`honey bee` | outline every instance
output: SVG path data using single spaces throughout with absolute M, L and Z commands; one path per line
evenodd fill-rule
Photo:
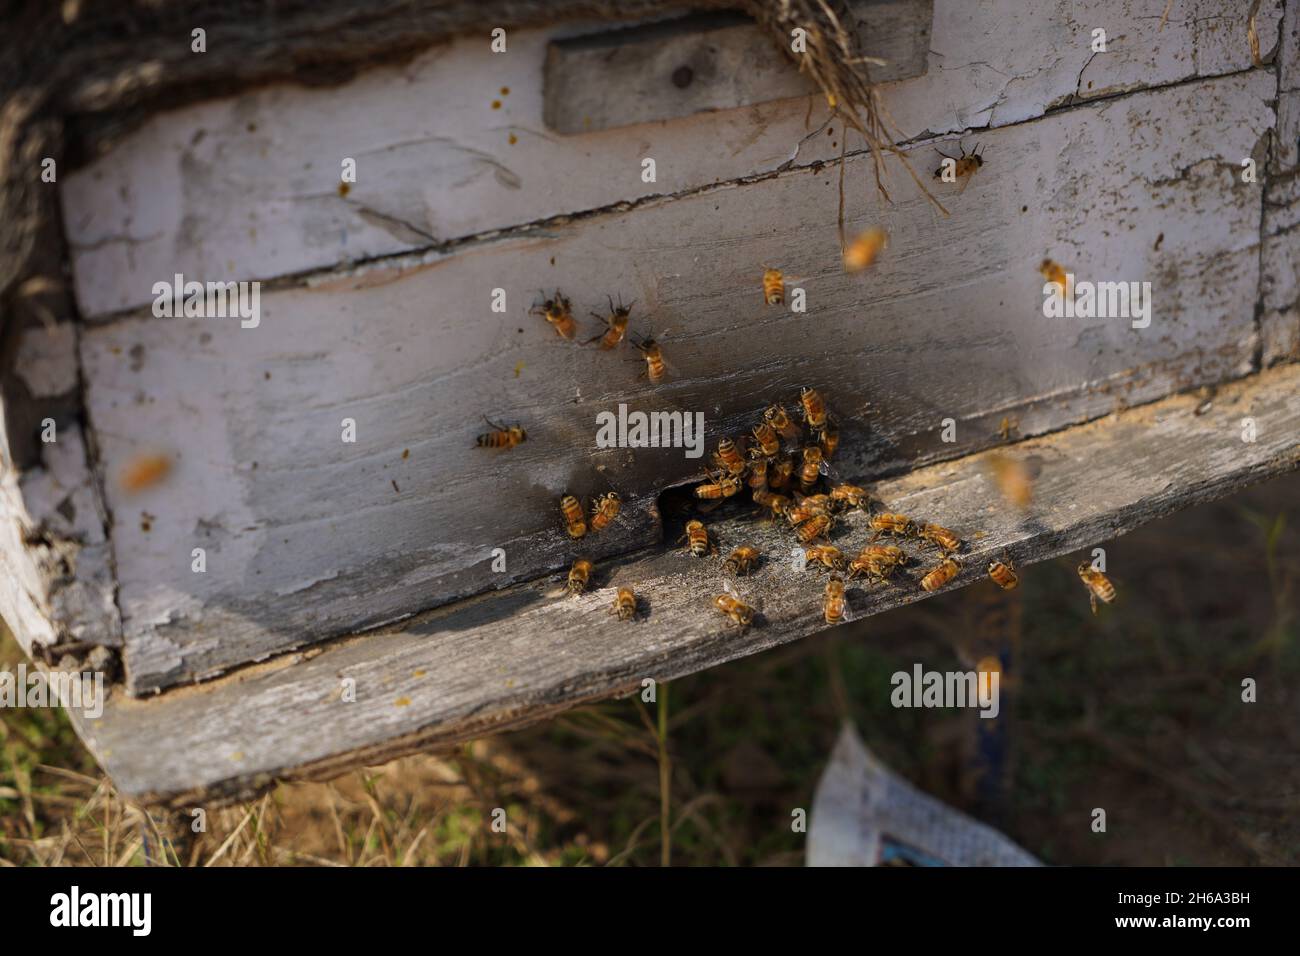
M 617 516 L 620 510 L 621 504 L 619 497 L 616 492 L 611 491 L 592 503 L 592 515 L 590 527 L 593 532 L 603 531 Z
M 986 465 L 1005 500 L 1014 506 L 1022 510 L 1028 507 L 1033 497 L 1034 478 L 1028 466 L 1022 461 L 994 451 L 987 456 Z
M 743 482 L 739 478 L 720 475 L 716 481 L 699 485 L 694 490 L 695 497 L 702 499 L 719 499 L 731 497 L 741 490 Z
M 869 496 L 867 490 L 859 486 L 847 484 L 841 484 L 832 488 L 829 494 L 829 499 L 836 507 L 845 508 L 856 507 L 866 509 L 869 503 Z
M 590 560 L 579 558 L 574 561 L 568 576 L 566 589 L 569 594 L 575 596 L 581 594 L 587 586 L 594 566 Z
M 887 246 L 888 236 L 885 230 L 879 227 L 872 227 L 861 233 L 846 246 L 843 253 L 845 271 L 851 273 L 859 272 L 871 266 L 881 251 Z
M 776 429 L 766 421 L 753 427 L 752 433 L 756 444 L 749 449 L 749 453 L 752 458 L 765 462 L 776 457 L 780 451 L 780 441 Z
M 953 161 L 954 180 L 962 180 L 962 185 L 957 194 L 963 192 L 973 176 L 982 166 L 984 161 L 982 156 L 977 154 L 979 143 L 968 155 L 959 142 L 960 157 L 951 157 L 939 151 L 940 155 L 945 159 Z M 935 171 L 934 178 L 942 179 L 946 164 L 942 164 Z
M 805 421 L 811 430 L 817 433 L 822 432 L 826 426 L 827 412 L 823 399 L 815 389 L 810 387 L 803 387 L 800 394 L 801 410 Z
M 789 485 L 794 471 L 795 463 L 793 456 L 784 456 L 769 467 L 768 482 L 770 488 L 779 490 L 784 489 Z
M 804 554 L 805 562 L 809 564 L 817 564 L 833 571 L 843 571 L 846 567 L 846 559 L 840 549 L 832 545 L 818 545 L 805 550 Z
M 746 575 L 755 568 L 760 557 L 759 549 L 749 546 L 743 546 L 735 549 L 726 560 L 723 566 L 725 571 L 740 576 Z
M 834 520 L 829 514 L 819 514 L 798 525 L 795 530 L 796 537 L 801 545 L 807 546 L 817 539 L 827 537 L 834 524 Z
M 1090 564 L 1085 561 L 1078 566 L 1077 572 L 1081 580 L 1089 592 L 1090 603 L 1093 614 L 1097 614 L 1097 602 L 1110 603 L 1116 598 L 1116 591 L 1114 586 L 1105 574 L 1092 569 Z
M 801 436 L 802 430 L 790 417 L 782 405 L 774 404 L 766 409 L 763 416 L 765 422 L 773 427 L 781 438 L 790 442 L 797 441 Z
M 717 451 L 713 457 L 714 464 L 722 471 L 733 477 L 741 475 L 745 470 L 747 463 L 734 441 L 728 438 L 723 438 L 719 443 Z
M 529 310 L 531 314 L 540 314 L 554 327 L 558 335 L 566 339 L 573 339 L 576 332 L 576 323 L 573 319 L 570 300 L 563 296 L 557 288 L 553 299 L 544 299 L 540 306 L 535 306 Z
M 1039 267 L 1039 271 L 1047 282 L 1057 286 L 1060 295 L 1065 295 L 1067 291 L 1068 278 L 1066 270 L 1060 264 L 1049 258 L 1044 258 Z
M 822 473 L 824 460 L 821 448 L 817 446 L 808 446 L 803 449 L 803 456 L 798 478 L 801 490 L 806 493 L 812 489 L 819 479 Z
M 588 528 L 582 506 L 576 497 L 566 494 L 561 498 L 560 507 L 569 536 L 575 540 L 583 537 L 587 532 Z
M 895 513 L 884 512 L 870 516 L 868 523 L 874 533 L 869 540 L 874 541 L 883 535 L 887 534 L 897 537 L 903 537 L 915 532 L 915 523 L 909 517 Z
M 814 517 L 830 513 L 830 502 L 827 495 L 813 495 L 799 498 L 798 503 L 786 509 L 785 516 L 791 525 L 797 525 Z
M 953 580 L 960 571 L 960 563 L 952 557 L 947 557 L 927 573 L 921 580 L 920 585 L 922 589 L 928 592 L 932 592 L 941 588 Z
M 755 489 L 752 494 L 753 501 L 762 508 L 771 511 L 774 515 L 783 516 L 792 503 L 788 497 L 765 489 Z
M 819 445 L 825 458 L 829 459 L 833 456 L 838 447 L 840 439 L 838 427 L 834 424 L 833 420 L 828 420 L 826 426 L 823 430 L 819 441 Z
M 1009 559 L 1005 561 L 995 560 L 989 562 L 988 573 L 991 579 L 1003 590 L 1013 590 L 1018 586 L 1019 577 Z
M 740 628 L 742 633 L 755 623 L 756 610 L 730 594 L 722 594 L 715 597 L 714 606 Z
M 485 421 L 493 431 L 477 436 L 476 441 L 476 446 L 498 449 L 510 449 L 526 440 L 526 432 L 520 425 L 506 426 L 495 423 L 485 417 Z
M 714 547 L 710 539 L 706 528 L 703 522 L 696 518 L 686 523 L 684 536 L 678 541 L 686 541 L 686 548 L 693 556 L 702 557 L 713 551 Z
M 959 551 L 962 544 L 961 540 L 951 531 L 938 525 L 926 523 L 921 523 L 917 526 L 915 534 L 923 541 L 935 545 L 943 552 L 948 553 Z
M 655 384 L 663 380 L 666 373 L 666 367 L 661 348 L 653 339 L 647 339 L 640 342 L 634 342 L 637 349 L 642 352 L 646 365 L 646 370 L 641 374 L 647 377 L 650 383 Z
M 760 457 L 751 463 L 749 472 L 746 480 L 747 484 L 751 489 L 756 490 L 765 489 L 767 486 L 767 480 L 768 460 Z
M 828 581 L 824 591 L 823 609 L 824 619 L 827 624 L 834 625 L 842 623 L 845 619 L 845 609 L 846 605 L 844 580 L 837 574 L 833 574 Z
M 1004 416 L 1001 420 L 997 433 L 1000 438 L 1003 442 L 1009 441 L 1012 432 L 1018 430 L 1019 426 L 1018 419 L 1011 416 Z
M 897 546 L 883 546 L 867 545 L 849 565 L 849 578 L 863 576 L 875 581 L 883 582 L 898 568 L 907 563 L 906 554 Z
M 637 597 L 631 588 L 622 587 L 618 589 L 609 613 L 615 614 L 620 621 L 634 620 L 637 613 Z
M 634 303 L 624 307 L 621 302 L 616 309 L 611 298 L 607 296 L 609 300 L 609 313 L 606 317 L 595 313 L 590 313 L 605 322 L 608 330 L 588 340 L 588 344 L 599 340 L 601 350 L 611 350 L 617 347 L 623 340 L 626 334 L 631 310 Z
M 132 459 L 123 469 L 119 477 L 120 486 L 127 494 L 135 494 L 162 481 L 172 470 L 172 458 L 161 454 L 143 454 Z
M 779 305 L 784 303 L 784 280 L 782 272 L 776 269 L 768 268 L 763 273 L 762 282 L 764 302 L 768 305 Z

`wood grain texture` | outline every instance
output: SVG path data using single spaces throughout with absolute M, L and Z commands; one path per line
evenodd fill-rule
M 67 178 L 61 194 L 79 304 L 92 317 L 149 303 L 153 283 L 179 272 L 200 280 L 283 277 L 420 249 L 446 249 L 470 236 L 652 197 L 679 195 L 718 184 L 828 161 L 840 155 L 840 124 L 827 121 L 825 104 L 788 101 L 579 136 L 557 136 L 544 128 L 542 77 L 549 42 L 606 28 L 590 25 L 514 31 L 506 54 L 492 55 L 479 37 L 455 42 L 402 64 L 370 70 L 341 86 L 322 90 L 279 84 L 157 115 L 110 154 Z M 884 87 L 885 102 L 905 139 L 1007 126 L 1082 100 L 1250 68 L 1243 8 L 1233 0 L 1186 0 L 1162 32 L 1142 0 L 1051 0 L 1026 17 L 1020 0 L 974 4 L 960 0 L 936 0 L 927 75 Z M 1258 19 L 1265 49 L 1275 47 L 1280 0 L 1265 0 Z M 345 197 L 338 194 L 342 160 L 357 159 L 358 180 Z M 1091 29 L 1108 29 L 1108 53 L 1091 51 Z M 657 182 L 641 182 L 641 160 L 657 159 Z
M 548 46 L 544 70 L 543 118 L 547 127 L 563 134 L 590 133 L 642 123 L 676 119 L 702 112 L 738 108 L 818 93 L 815 85 L 752 19 L 740 14 L 716 13 L 552 41 Z M 863 54 L 885 61 L 871 71 L 872 81 L 882 83 L 911 78 L 926 72 L 933 16 L 933 0 L 861 0 L 850 4 L 856 16 L 855 32 Z
M 1278 73 L 1278 125 L 1265 188 L 1263 238 L 1261 262 L 1261 362 L 1266 365 L 1280 361 L 1300 359 L 1300 4 L 1293 0 L 1286 10 L 1276 62 Z
M 311 659 L 283 658 L 210 683 L 139 702 L 114 693 L 101 720 L 73 716 L 80 734 L 123 792 L 134 799 L 186 807 L 195 802 L 245 798 L 283 778 L 320 777 L 525 723 L 577 704 L 639 690 L 642 679 L 667 680 L 820 631 L 820 577 L 788 563 L 791 534 L 774 525 L 739 517 L 717 522 L 713 530 L 726 546 L 753 542 L 770 556 L 755 575 L 738 581 L 738 591 L 761 609 L 763 622 L 741 636 L 709 606 L 722 587 L 721 557 L 700 560 L 660 549 L 598 567 L 597 590 L 576 599 L 553 597 L 559 577 L 520 585 L 420 616 L 398 628 L 334 643 Z M 968 541 L 965 568 L 953 587 L 982 580 L 988 557 L 1008 553 L 1022 569 L 1022 587 L 1034 587 L 1033 563 L 1112 539 L 1148 521 L 1296 468 L 1300 461 L 1300 365 L 1284 365 L 1220 388 L 1209 411 L 1197 416 L 1199 397 L 1178 396 L 1015 445 L 1011 453 L 1041 468 L 1031 509 L 1022 515 L 1005 507 L 986 472 L 986 453 L 932 466 L 874 486 L 887 506 L 952 527 Z M 872 614 L 923 598 L 910 568 L 905 582 L 889 587 L 854 586 L 849 599 L 855 617 Z M 619 623 L 606 613 L 614 588 L 631 585 L 643 598 L 644 621 Z M 1122 543 L 1109 546 L 1109 572 L 1123 595 L 1143 586 L 1145 568 L 1124 564 Z M 836 543 L 851 551 L 867 538 L 860 515 L 837 530 Z M 1242 442 L 1241 418 L 1250 416 L 1256 423 L 1257 441 Z M 340 699 L 345 677 L 355 681 L 355 702 Z
M 141 691 L 204 677 L 233 665 L 382 622 L 568 564 L 574 552 L 557 533 L 559 495 L 619 491 L 626 513 L 616 532 L 584 544 L 598 557 L 657 542 L 656 495 L 701 473 L 703 464 L 678 450 L 595 450 L 596 414 L 618 408 L 705 414 L 710 444 L 745 427 L 769 401 L 815 383 L 844 421 L 845 459 L 859 473 L 882 474 L 987 445 L 1003 415 L 1016 415 L 1026 436 L 1250 371 L 1256 345 L 1260 198 L 1233 173 L 1272 121 L 1270 74 L 1259 71 L 1125 97 L 994 131 L 986 139 L 990 160 L 965 192 L 949 187 L 952 218 L 940 218 L 916 191 L 900 184 L 892 207 L 851 199 L 850 228 L 880 222 L 893 235 L 888 253 L 869 275 L 846 276 L 839 265 L 834 172 L 805 170 L 489 242 L 446 256 L 415 257 L 263 295 L 261 326 L 243 330 L 235 319 L 120 319 L 88 329 L 82 346 L 89 406 L 107 476 L 152 447 L 161 447 L 179 463 L 170 482 L 129 500 L 108 481 L 131 689 Z M 645 383 L 631 348 L 609 354 L 563 341 L 527 309 L 540 287 L 570 293 L 581 316 L 613 294 L 635 301 L 632 329 L 662 339 L 672 370 L 661 386 Z M 1048 253 L 1093 281 L 1150 280 L 1156 309 L 1149 329 L 1132 329 L 1127 319 L 1045 320 L 1038 263 Z M 761 265 L 778 264 L 808 292 L 807 315 L 761 304 Z M 483 416 L 524 423 L 531 440 L 509 453 L 473 450 Z M 490 312 L 492 288 L 507 289 L 508 313 Z M 508 553 L 507 573 L 493 573 L 489 555 L 498 546 Z M 209 550 L 207 573 L 190 571 L 195 546 Z M 358 442 L 341 443 L 342 419 L 357 420 Z M 945 418 L 960 423 L 955 444 L 940 441 Z M 922 169 L 939 158 L 929 145 L 914 150 Z M 850 183 L 868 176 L 860 157 L 849 162 Z

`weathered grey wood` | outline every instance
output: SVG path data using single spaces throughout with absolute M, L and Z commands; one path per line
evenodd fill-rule
M 859 473 L 882 474 L 987 445 L 1003 415 L 1018 416 L 1021 435 L 1037 434 L 1184 388 L 1246 374 L 1255 358 L 1260 212 L 1258 192 L 1235 176 L 1239 159 L 1273 123 L 1271 74 L 1252 72 L 1107 101 L 991 132 L 985 140 L 990 159 L 967 190 L 943 193 L 954 215 L 940 218 L 910 184 L 898 181 L 893 206 L 860 203 L 869 160 L 850 160 L 850 229 L 881 222 L 893 234 L 889 251 L 866 276 L 846 276 L 839 265 L 835 172 L 809 169 L 494 240 L 452 255 L 397 260 L 263 295 L 261 326 L 245 330 L 233 319 L 118 319 L 86 330 L 82 355 L 110 504 L 130 687 L 138 692 L 211 675 L 231 666 L 378 623 L 567 564 L 573 553 L 557 535 L 559 495 L 619 491 L 626 515 L 617 532 L 584 543 L 597 557 L 657 541 L 656 495 L 703 470 L 679 450 L 594 450 L 597 413 L 617 409 L 704 412 L 710 444 L 741 429 L 772 398 L 815 383 L 844 421 L 844 460 Z M 659 387 L 637 379 L 640 364 L 629 347 L 612 354 L 562 341 L 527 309 L 541 286 L 573 295 L 580 316 L 615 294 L 636 302 L 632 328 L 661 339 L 673 369 Z M 1086 279 L 1152 281 L 1156 310 L 1149 329 L 1132 329 L 1127 319 L 1045 319 L 1037 263 L 1048 253 Z M 131 459 L 154 446 L 174 454 L 179 464 L 169 482 L 130 498 L 111 480 Z M 807 315 L 761 304 L 762 265 L 779 264 L 808 291 Z M 531 439 L 508 454 L 474 450 L 481 415 L 525 424 Z M 508 314 L 489 310 L 496 287 L 508 290 Z M 190 571 L 194 547 L 208 550 L 207 573 Z M 920 168 L 939 161 L 929 144 L 913 149 Z M 341 443 L 342 419 L 357 421 L 357 443 Z M 507 551 L 507 572 L 491 571 L 492 549 Z M 948 417 L 959 423 L 955 444 L 940 440 Z
M 528 722 L 582 702 L 637 690 L 645 678 L 663 681 L 820 631 L 821 575 L 795 571 L 787 557 L 794 540 L 787 529 L 748 518 L 732 518 L 713 525 L 724 548 L 752 542 L 769 556 L 756 575 L 737 581 L 739 593 L 760 607 L 765 620 L 742 636 L 709 607 L 723 583 L 721 556 L 700 560 L 662 549 L 599 567 L 595 592 L 573 599 L 553 597 L 560 577 L 525 584 L 426 614 L 396 629 L 333 643 L 309 660 L 286 657 L 198 687 L 177 689 L 143 702 L 115 693 L 100 721 L 74 716 L 78 731 L 122 791 L 134 799 L 186 804 L 247 796 L 277 779 L 321 776 Z M 1296 468 L 1300 460 L 1300 367 L 1291 363 L 1219 388 L 1210 409 L 1199 415 L 1200 396 L 1177 396 L 1016 445 L 1010 452 L 1040 468 L 1033 505 L 1024 515 L 1006 507 L 988 476 L 985 452 L 877 483 L 874 491 L 889 507 L 950 526 L 968 541 L 965 568 L 953 587 L 980 581 L 989 556 L 1009 554 L 1021 568 L 1023 588 L 1034 588 L 1032 563 L 1109 540 L 1155 518 Z M 896 587 L 854 586 L 848 595 L 855 616 L 872 614 L 923 598 L 914 568 Z M 620 624 L 606 612 L 616 586 L 631 586 L 643 597 L 644 620 Z M 1149 568 L 1125 565 L 1121 548 L 1111 548 L 1108 570 L 1122 599 L 1143 584 Z M 848 519 L 834 537 L 841 549 L 853 551 L 868 539 L 861 515 Z M 1243 442 L 1242 418 L 1253 418 L 1257 441 Z M 340 700 L 344 678 L 355 681 L 355 702 Z
M 1283 20 L 1282 38 L 1276 58 L 1278 74 L 1278 123 L 1265 191 L 1263 235 L 1261 258 L 1261 360 L 1265 364 L 1300 358 L 1300 4 L 1292 0 Z
M 399 65 L 376 68 L 341 86 L 319 90 L 278 84 L 156 115 L 116 150 L 63 180 L 62 201 L 80 310 L 91 317 L 150 303 L 152 283 L 178 272 L 197 279 L 272 279 L 418 249 L 443 248 L 467 237 L 660 195 L 678 195 L 722 183 L 837 159 L 842 145 L 840 123 L 827 123 L 825 104 L 787 101 L 583 136 L 557 136 L 545 130 L 541 77 L 550 40 L 608 29 L 592 26 L 511 31 L 507 54 L 491 54 L 481 37 L 464 38 Z M 1059 0 L 1036 4 L 1031 17 L 1020 0 L 937 0 L 926 75 L 884 86 L 885 102 L 905 139 L 1007 126 L 1071 102 L 1251 68 L 1243 7 L 1237 0 L 1182 0 L 1166 28 L 1129 0 Z M 1279 1 L 1265 0 L 1258 17 L 1265 50 L 1276 45 Z M 338 193 L 342 160 L 356 158 L 359 178 L 345 197 Z M 1108 53 L 1092 53 L 1090 29 L 1108 29 Z M 657 159 L 657 181 L 642 182 L 642 158 Z M 990 154 L 990 161 L 1014 166 L 1019 157 Z
M 548 128 L 563 134 L 590 133 L 642 123 L 676 119 L 701 112 L 734 108 L 816 94 L 816 86 L 752 19 L 738 13 L 716 13 L 551 41 L 545 61 L 543 118 Z M 859 0 L 849 3 L 857 19 L 856 31 L 863 54 L 886 61 L 871 71 L 875 83 L 913 78 L 926 72 L 933 18 L 933 0 Z

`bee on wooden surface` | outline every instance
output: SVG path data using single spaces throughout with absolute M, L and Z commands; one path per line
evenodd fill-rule
M 1090 603 L 1093 614 L 1097 614 L 1097 602 L 1110 603 L 1116 598 L 1116 591 L 1114 586 L 1104 573 L 1092 569 L 1091 565 L 1085 561 L 1078 566 L 1077 572 L 1081 580 L 1089 592 Z
M 808 446 L 803 449 L 801 465 L 799 469 L 798 479 L 801 490 L 806 493 L 812 489 L 820 478 L 824 468 L 824 460 L 821 448 L 817 446 Z
M 915 522 L 910 518 L 902 514 L 886 512 L 882 512 L 871 516 L 868 521 L 869 526 L 874 532 L 869 540 L 874 541 L 886 534 L 897 537 L 904 537 L 913 533 L 915 529 Z
M 798 424 L 793 421 L 782 405 L 775 404 L 768 407 L 763 413 L 764 421 L 777 431 L 778 435 L 788 442 L 797 442 L 802 435 L 802 431 Z
M 772 425 L 764 421 L 758 425 L 754 426 L 752 432 L 755 444 L 750 447 L 749 454 L 755 460 L 766 462 L 776 457 L 780 451 L 780 441 L 778 433 Z
M 747 485 L 753 490 L 765 489 L 767 485 L 768 460 L 760 457 L 751 462 L 746 480 Z
M 574 561 L 568 576 L 566 589 L 569 594 L 575 596 L 581 594 L 587 587 L 594 566 L 591 561 L 583 558 L 579 558 Z
M 575 496 L 566 494 L 561 498 L 560 507 L 566 526 L 567 532 L 571 538 L 576 539 L 583 537 L 587 532 L 588 528 L 581 503 Z
M 753 501 L 762 508 L 770 512 L 775 516 L 784 516 L 791 504 L 790 498 L 766 489 L 755 489 L 752 494 Z
M 631 310 L 634 303 L 624 306 L 620 303 L 616 309 L 611 298 L 607 296 L 609 300 L 609 313 L 606 317 L 593 312 L 592 315 L 606 323 L 607 330 L 589 340 L 587 344 L 599 341 L 601 350 L 611 350 L 617 347 L 623 340 L 626 334 Z
M 829 514 L 819 514 L 798 525 L 795 530 L 796 537 L 801 545 L 807 546 L 817 539 L 827 537 L 834 524 L 834 520 Z
M 727 558 L 723 566 L 725 571 L 740 576 L 748 574 L 756 567 L 760 557 L 759 549 L 749 546 L 742 546 L 735 549 Z
M 686 550 L 695 557 L 702 557 L 713 551 L 714 547 L 710 539 L 707 529 L 702 521 L 694 519 L 686 523 L 683 536 L 678 540 L 686 542 Z
M 947 557 L 935 567 L 925 574 L 920 583 L 921 588 L 928 592 L 936 591 L 949 583 L 957 576 L 960 570 L 960 563 L 952 557 Z
M 646 363 L 646 368 L 641 374 L 645 376 L 651 384 L 656 384 L 664 379 L 666 372 L 666 366 L 661 347 L 652 339 L 646 339 L 641 341 L 634 341 L 634 345 L 642 354 Z
M 859 486 L 848 484 L 841 484 L 832 488 L 829 494 L 830 501 L 838 508 L 850 508 L 854 507 L 866 509 L 869 503 L 869 496 L 867 490 Z
M 840 549 L 832 545 L 818 545 L 805 550 L 804 555 L 806 564 L 816 564 L 833 571 L 844 571 L 846 567 L 846 559 Z
M 732 594 L 728 593 L 715 596 L 714 606 L 734 624 L 740 627 L 742 633 L 755 623 L 756 617 L 756 610 Z
M 861 272 L 871 266 L 883 249 L 887 247 L 888 235 L 885 230 L 879 227 L 872 227 L 856 236 L 843 250 L 843 260 L 845 271 L 851 273 Z
M 874 581 L 883 582 L 890 577 L 895 570 L 906 564 L 907 556 L 899 547 L 892 546 L 867 545 L 849 565 L 849 579 L 862 576 Z
M 590 523 L 590 529 L 594 532 L 601 532 L 618 516 L 621 506 L 621 502 L 618 493 L 612 491 L 592 502 L 592 517 Z
M 816 495 L 799 497 L 796 503 L 786 509 L 785 516 L 791 525 L 797 525 L 814 517 L 821 515 L 829 514 L 831 510 L 830 501 L 827 495 Z
M 770 488 L 777 490 L 782 490 L 788 487 L 791 481 L 795 466 L 795 461 L 791 454 L 780 458 L 771 465 L 768 470 L 768 483 Z
M 496 423 L 485 417 L 485 421 L 493 431 L 478 435 L 476 439 L 476 446 L 497 449 L 510 449 L 526 440 L 526 431 L 519 425 L 506 426 Z
M 832 457 L 837 449 L 840 441 L 839 431 L 833 420 L 828 419 L 825 428 L 822 430 L 819 441 L 819 446 L 822 451 L 825 458 L 828 459 Z
M 766 305 L 783 305 L 785 288 L 783 273 L 779 270 L 768 268 L 764 271 L 762 279 L 763 297 Z
M 959 196 L 964 191 L 974 174 L 982 167 L 984 160 L 977 152 L 979 148 L 978 142 L 970 154 L 966 153 L 964 147 L 959 143 L 960 154 L 957 158 L 949 156 L 941 151 L 937 150 L 944 159 L 952 161 L 954 181 L 961 180 L 962 185 L 958 192 Z M 934 178 L 943 179 L 944 172 L 947 167 L 946 163 L 935 170 Z
M 739 492 L 743 486 L 741 479 L 732 476 L 720 475 L 717 480 L 696 486 L 693 493 L 697 498 L 709 500 L 728 498 Z
M 831 626 L 844 622 L 846 614 L 845 584 L 839 574 L 833 574 L 828 581 L 824 591 L 823 604 L 824 621 Z
M 951 531 L 935 524 L 921 523 L 916 528 L 916 535 L 924 542 L 934 545 L 947 554 L 961 550 L 962 541 Z
M 571 302 L 557 289 L 553 298 L 544 300 L 540 306 L 535 306 L 529 310 L 531 314 L 540 314 L 554 327 L 557 334 L 566 339 L 573 339 L 576 332 L 576 323 L 572 315 Z
M 1010 416 L 1004 416 L 1001 420 L 997 433 L 1001 440 L 1005 442 L 1010 440 L 1011 434 L 1019 428 L 1019 423 L 1017 418 Z
M 827 419 L 827 410 L 823 399 L 815 389 L 810 387 L 802 387 L 800 396 L 801 410 L 805 421 L 809 428 L 819 434 L 825 428 Z
M 986 465 L 1005 500 L 1015 507 L 1023 510 L 1028 507 L 1032 500 L 1034 484 L 1034 476 L 1027 464 L 1020 460 L 998 452 L 991 452 L 986 459 Z
M 615 614 L 619 620 L 624 621 L 634 620 L 637 614 L 638 602 L 634 592 L 631 588 L 623 587 L 618 589 L 609 613 Z
M 1019 578 L 1011 562 L 1008 558 L 1006 561 L 996 560 L 990 561 L 988 568 L 989 577 L 1003 590 L 1013 590 L 1019 585 Z
M 1060 295 L 1066 295 L 1068 278 L 1065 268 L 1050 258 L 1044 258 L 1039 267 L 1039 271 L 1047 282 L 1057 286 Z
M 724 438 L 719 442 L 717 451 L 713 457 L 714 464 L 723 472 L 733 477 L 741 475 L 747 467 L 747 462 L 735 442 L 728 438 Z
M 129 461 L 120 474 L 119 482 L 123 490 L 129 494 L 135 494 L 160 482 L 172 471 L 173 463 L 169 456 L 160 454 L 142 454 Z

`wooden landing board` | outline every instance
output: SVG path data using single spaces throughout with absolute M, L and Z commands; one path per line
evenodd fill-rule
M 106 156 L 61 180 L 61 201 L 81 314 L 91 318 L 152 302 L 152 284 L 178 272 L 198 280 L 277 278 L 444 244 L 486 232 L 771 173 L 839 157 L 841 124 L 827 121 L 824 104 L 786 101 L 577 136 L 554 135 L 543 123 L 543 70 L 548 44 L 554 39 L 609 30 L 602 25 L 511 31 L 507 54 L 492 54 L 479 36 L 441 46 L 401 67 L 374 69 L 337 88 L 313 89 L 280 84 L 160 114 Z M 1025 15 L 1024 0 L 936 0 L 927 74 L 884 87 L 885 101 L 905 140 L 1006 126 L 1069 103 L 1250 69 L 1245 17 L 1248 7 L 1235 0 L 1180 0 L 1166 27 L 1133 0 L 1049 0 Z M 1281 1 L 1264 0 L 1257 19 L 1265 51 L 1275 47 Z M 345 197 L 338 190 L 343 158 L 357 160 L 357 180 Z M 1091 30 L 1107 30 L 1108 52 L 1093 53 Z M 657 159 L 657 181 L 641 180 L 645 157 Z
M 122 790 L 133 799 L 189 807 L 201 801 L 247 797 L 278 779 L 319 776 L 523 724 L 577 704 L 630 692 L 644 679 L 666 680 L 820 631 L 820 576 L 790 566 L 790 532 L 746 517 L 714 524 L 724 548 L 752 542 L 770 555 L 756 575 L 738 582 L 740 592 L 761 608 L 765 621 L 742 636 L 726 625 L 709 604 L 722 587 L 721 556 L 698 560 L 660 549 L 599 567 L 596 591 L 576 599 L 550 597 L 561 578 L 528 583 L 422 615 L 399 628 L 333 643 L 308 661 L 293 655 L 212 682 L 137 701 L 116 693 L 99 721 L 73 717 L 88 746 Z M 1033 505 L 1024 515 L 1006 507 L 987 476 L 983 454 L 933 466 L 876 485 L 876 494 L 894 508 L 947 525 L 966 537 L 970 550 L 956 587 L 982 580 L 988 556 L 1009 553 L 1022 569 L 1023 587 L 1034 587 L 1032 563 L 1106 541 L 1155 518 L 1296 468 L 1300 461 L 1300 366 L 1292 363 L 1223 387 L 1200 416 L 1201 397 L 1178 396 L 1013 446 L 1009 451 L 1041 468 Z M 849 598 L 855 615 L 873 614 L 924 597 L 913 579 L 889 588 L 853 587 Z M 620 623 L 606 612 L 617 586 L 631 586 L 643 597 L 646 617 L 636 623 Z M 1112 559 L 1108 569 L 1121 593 L 1143 586 L 1145 570 Z M 855 550 L 868 538 L 860 517 L 848 521 L 834 540 L 844 550 Z M 341 700 L 344 678 L 355 682 L 355 702 Z M 1253 419 L 1256 441 L 1243 442 L 1243 419 Z

